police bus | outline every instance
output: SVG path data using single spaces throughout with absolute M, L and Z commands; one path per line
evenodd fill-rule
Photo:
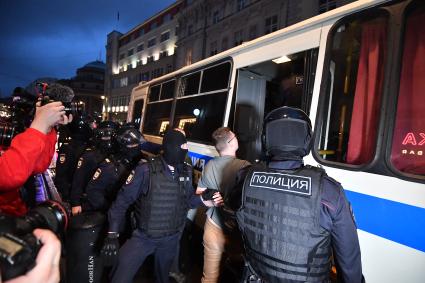
M 195 169 L 201 171 L 206 162 L 217 154 L 211 143 L 211 133 L 220 126 L 228 126 L 238 135 L 240 147 L 238 154 L 242 158 L 254 161 L 261 158 L 262 119 L 272 110 L 283 105 L 299 107 L 311 117 L 315 133 L 314 146 L 305 163 L 323 166 L 328 174 L 341 182 L 353 207 L 361 246 L 363 270 L 367 282 L 424 282 L 425 274 L 425 35 L 425 1 L 367 1 L 360 0 L 256 39 L 146 83 L 142 83 L 133 89 L 129 106 L 128 121 L 139 122 L 153 154 L 157 152 L 165 129 L 178 126 L 186 131 L 191 158 Z

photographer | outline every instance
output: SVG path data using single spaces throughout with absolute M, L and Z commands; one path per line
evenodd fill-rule
M 42 243 L 42 247 L 38 253 L 36 260 L 36 265 L 28 272 L 24 275 L 23 275 L 4 282 L 7 283 L 19 283 L 23 282 L 42 283 L 52 283 L 59 282 L 60 277 L 59 264 L 61 252 L 61 244 L 57 237 L 49 230 L 41 229 L 35 229 L 33 233 L 36 238 Z M 1 273 L 0 276 L 0 283 L 1 281 Z
M 68 123 L 72 120 L 72 115 L 66 116 L 64 110 L 65 108 L 61 102 L 52 102 L 40 107 L 40 101 L 36 106 L 36 112 L 30 127 L 13 139 L 9 148 L 0 157 L 0 194 L 0 211 L 7 214 L 20 216 L 25 214 L 27 209 L 19 194 L 19 189 L 25 182 L 30 175 L 42 172 L 48 167 L 55 151 L 56 135 L 56 131 L 53 127 L 60 124 L 64 125 Z

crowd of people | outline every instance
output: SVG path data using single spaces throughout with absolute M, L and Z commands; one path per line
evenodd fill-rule
M 135 124 L 129 123 L 122 125 L 109 121 L 97 123 L 87 115 L 67 115 L 61 102 L 52 102 L 45 105 L 37 104 L 34 119 L 24 132 L 15 136 L 0 158 L 0 213 L 18 217 L 26 214 L 28 206 L 21 197 L 20 190 L 32 175 L 41 173 L 47 169 L 54 154 L 57 140 L 57 126 L 66 127 L 68 135 L 60 138 L 54 183 L 62 202 L 71 215 L 62 250 L 66 259 L 66 276 L 61 277 L 68 282 L 132 282 L 136 273 L 149 255 L 154 255 L 155 282 L 168 283 L 173 261 L 178 260 L 178 252 L 189 208 L 207 207 L 203 236 L 204 253 L 202 283 L 220 282 L 224 253 L 236 253 L 244 262 L 244 269 L 239 278 L 240 282 L 329 282 L 331 265 L 336 265 L 339 282 L 363 283 L 359 245 L 354 217 L 341 185 L 322 169 L 304 164 L 302 158 L 309 153 L 312 143 L 312 130 L 310 120 L 304 112 L 296 108 L 282 107 L 272 111 L 264 118 L 263 145 L 266 160 L 253 164 L 237 157 L 238 137 L 229 127 L 220 127 L 212 133 L 212 141 L 219 155 L 207 163 L 198 182 L 194 188 L 192 167 L 188 161 L 188 147 L 185 132 L 177 128 L 168 130 L 163 137 L 161 150 L 158 155 L 148 156 L 143 153 L 144 138 Z M 35 261 L 35 268 L 6 282 L 60 282 L 59 267 L 61 248 L 58 238 L 49 230 L 35 229 L 33 234 L 42 244 Z

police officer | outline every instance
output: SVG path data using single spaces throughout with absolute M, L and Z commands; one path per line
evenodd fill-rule
M 104 159 L 98 167 L 86 187 L 86 198 L 82 198 L 80 210 L 76 212 L 73 206 L 74 215 L 71 219 L 66 248 L 67 254 L 67 282 L 102 282 L 103 265 L 99 255 L 99 248 L 98 244 L 103 242 L 104 230 L 106 219 L 105 213 L 114 199 L 118 190 L 124 183 L 131 171 L 140 159 L 142 155 L 140 147 L 144 140 L 140 132 L 136 129 L 132 128 L 120 129 L 115 139 L 118 146 L 117 150 L 118 152 Z M 101 126 L 106 126 L 112 131 L 112 124 L 106 123 Z M 103 137 L 110 135 L 105 132 L 100 135 Z
M 90 146 L 90 140 L 92 133 L 91 120 L 85 113 L 75 118 L 69 125 L 69 131 L 72 139 L 68 142 L 63 143 L 59 149 L 57 162 L 56 163 L 56 174 L 54 182 L 64 201 L 68 201 L 73 177 L 77 164 L 79 158 L 84 152 L 86 148 Z
M 145 141 L 139 130 L 132 128 L 120 130 L 119 131 L 116 138 L 117 147 L 117 153 L 101 162 L 86 187 L 86 199 L 82 204 L 82 211 L 102 211 L 106 212 L 114 199 L 119 189 L 125 182 L 131 171 L 142 157 L 141 146 Z
M 133 233 L 131 238 L 120 248 L 118 260 L 114 267 L 111 281 L 121 283 L 132 282 L 133 277 L 148 255 L 155 254 L 155 274 L 157 282 L 165 283 L 169 282 L 168 274 L 177 249 L 179 239 L 185 224 L 186 215 L 189 208 L 199 206 L 202 202 L 201 198 L 195 194 L 192 185 L 192 168 L 184 162 L 187 151 L 187 144 L 184 134 L 176 130 L 170 130 L 165 135 L 163 141 L 163 154 L 149 159 L 148 162 L 140 163 L 126 181 L 126 185 L 122 188 L 108 213 L 109 225 L 109 231 L 102 252 L 107 260 L 113 260 L 117 253 L 118 247 L 119 228 L 128 207 L 133 204 L 135 205 L 137 228 Z M 214 201 L 217 206 L 222 201 L 221 196 Z M 215 205 L 211 200 L 203 203 L 209 206 Z
M 118 126 L 115 122 L 109 121 L 102 121 L 95 130 L 94 133 L 93 147 L 88 147 L 83 155 L 79 158 L 72 182 L 72 186 L 70 196 L 70 200 L 72 208 L 72 214 L 75 215 L 82 212 L 81 203 L 85 193 L 85 189 L 89 181 L 92 177 L 102 161 L 106 158 L 111 158 L 110 155 L 113 154 L 116 147 L 114 144 Z
M 327 176 L 323 169 L 303 164 L 303 157 L 309 153 L 312 143 L 312 132 L 310 118 L 298 108 L 282 107 L 271 111 L 265 118 L 263 130 L 263 142 L 267 155 L 270 159 L 267 165 L 253 165 L 247 172 L 242 192 L 242 203 L 237 213 L 237 220 L 244 239 L 246 251 L 247 267 L 246 282 L 329 282 L 332 251 L 337 267 L 337 273 L 342 282 L 358 283 L 362 282 L 362 270 L 359 244 L 356 227 L 350 207 L 340 183 Z

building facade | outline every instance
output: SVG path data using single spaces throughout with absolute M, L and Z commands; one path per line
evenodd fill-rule
M 105 104 L 105 116 L 109 119 L 120 121 L 125 121 L 127 114 L 127 107 L 132 88 L 142 81 L 147 81 L 175 70 L 175 52 L 177 35 L 177 16 L 181 7 L 182 1 L 178 1 L 134 28 L 125 34 L 115 31 L 111 32 L 107 37 L 106 54 L 106 63 L 107 67 L 106 71 L 105 88 L 106 97 Z
M 122 121 L 126 119 L 128 103 L 132 88 L 142 81 L 147 81 L 196 62 L 264 35 L 311 17 L 354 1 L 355 0 L 180 0 L 157 14 L 125 34 L 115 31 L 111 32 L 107 38 L 105 91 L 107 99 L 105 103 L 105 111 L 108 118 Z
M 179 37 L 177 43 L 176 69 L 186 66 L 256 38 L 322 13 L 354 1 L 352 0 L 258 0 L 186 0 L 179 16 Z
M 97 118 L 102 118 L 103 102 L 105 98 L 104 91 L 105 63 L 101 61 L 96 60 L 85 65 L 77 70 L 76 76 L 71 79 L 66 81 L 66 84 L 70 86 L 74 91 L 75 95 L 74 100 L 83 105 L 85 112 Z

